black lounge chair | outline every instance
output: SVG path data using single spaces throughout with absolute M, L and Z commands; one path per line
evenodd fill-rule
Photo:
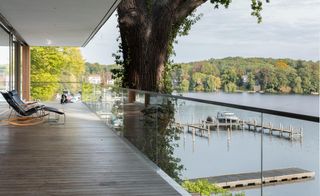
M 11 90 L 13 91 L 9 91 L 9 93 L 12 97 L 14 101 L 18 104 L 27 108 L 39 106 L 37 107 L 41 107 L 44 110 L 48 112 L 51 112 L 56 113 L 60 115 L 64 115 L 65 113 L 62 111 L 56 108 L 50 107 L 43 105 L 41 105 L 37 102 L 25 102 L 22 100 L 21 99 L 16 90 Z
M 50 112 L 64 116 L 64 120 L 62 124 L 66 123 L 65 122 L 65 114 L 64 112 L 52 107 L 48 107 L 44 105 L 41 105 L 36 102 L 34 102 L 31 104 L 27 104 L 21 100 L 16 91 L 12 91 L 8 92 L 1 92 L 1 93 L 5 99 L 12 109 L 12 110 L 9 116 L 8 123 L 14 125 L 25 126 L 38 124 L 43 122 L 45 116 L 49 116 Z M 15 118 L 11 118 L 12 111 L 16 112 L 16 116 Z M 58 121 L 60 119 L 58 118 L 54 120 Z
M 10 94 L 9 92 L 1 92 L 2 95 L 5 99 L 11 108 L 20 115 L 23 116 L 30 116 L 38 112 L 41 108 L 40 106 L 31 107 L 27 109 L 23 106 L 17 103 L 14 99 Z
M 12 90 L 12 91 L 7 92 L 10 93 L 10 94 L 16 102 L 20 105 L 25 107 L 30 106 L 36 104 L 37 104 L 39 103 L 35 101 L 31 102 L 25 102 L 22 100 L 21 100 L 20 96 L 19 96 L 17 91 L 16 90 Z

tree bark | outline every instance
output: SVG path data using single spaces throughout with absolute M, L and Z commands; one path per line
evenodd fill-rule
M 161 83 L 165 66 L 168 59 L 168 47 L 173 38 L 172 37 L 172 32 L 173 28 L 193 11 L 193 10 L 206 1 L 203 0 L 124 0 L 118 5 L 118 20 L 122 45 L 122 49 L 124 64 L 124 78 L 123 83 L 124 87 L 150 91 L 162 91 L 163 87 Z
M 128 102 L 130 103 L 134 103 L 136 100 L 136 92 L 134 91 L 130 91 L 129 89 L 128 94 Z

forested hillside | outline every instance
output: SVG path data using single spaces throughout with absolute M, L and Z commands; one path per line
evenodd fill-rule
M 234 92 L 238 90 L 245 90 L 252 91 L 254 86 L 262 88 L 260 90 L 270 93 L 290 93 L 307 94 L 319 92 L 319 62 L 287 59 L 257 58 L 228 57 L 223 59 L 212 59 L 203 61 L 177 64 L 172 73 L 173 85 L 174 89 L 180 91 L 207 91 L 205 92 L 215 91 L 220 89 L 229 92 Z

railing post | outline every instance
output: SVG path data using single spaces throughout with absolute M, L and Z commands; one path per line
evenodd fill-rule
M 136 100 L 136 92 L 134 91 L 130 91 L 129 89 L 128 94 L 128 103 L 134 103 Z

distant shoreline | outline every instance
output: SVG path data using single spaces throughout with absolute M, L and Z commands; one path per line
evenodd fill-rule
M 238 94 L 242 93 L 253 94 L 257 94 L 274 95 L 297 95 L 314 96 L 320 96 L 320 94 L 316 92 L 308 94 L 289 93 L 278 93 L 266 92 L 252 91 L 242 90 L 238 90 L 234 92 L 226 92 L 222 90 L 217 90 L 219 91 L 210 91 L 212 92 L 206 91 L 173 91 L 176 93 L 219 93 L 221 92 L 227 94 Z

